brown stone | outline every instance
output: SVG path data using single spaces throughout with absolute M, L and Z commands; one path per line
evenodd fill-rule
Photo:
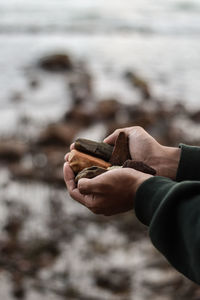
M 79 173 L 81 171 L 85 168 L 91 167 L 94 166 L 98 166 L 103 168 L 107 168 L 111 166 L 111 164 L 99 158 L 94 157 L 84 153 L 78 151 L 74 149 L 70 152 L 68 159 L 69 162 L 71 167 L 75 174 Z
M 20 160 L 25 154 L 28 150 L 28 149 L 27 145 L 21 142 L 13 140 L 7 140 L 5 141 L 1 141 L 0 144 L 0 161 L 10 162 L 14 162 Z
M 113 99 L 107 99 L 100 101 L 97 105 L 97 117 L 104 120 L 110 120 L 115 119 L 116 115 L 121 107 L 119 102 L 117 100 Z
M 196 123 L 200 123 L 200 110 L 193 112 L 190 114 L 190 119 Z
M 47 71 L 52 72 L 59 72 L 68 71 L 72 69 L 72 63 L 70 57 L 66 54 L 59 53 L 61 54 L 55 54 L 46 56 L 39 60 L 39 67 Z
M 69 87 L 70 94 L 74 104 L 76 105 L 81 104 L 83 104 L 83 106 L 88 102 L 90 102 L 92 98 L 93 100 L 93 94 L 92 77 L 91 75 L 85 67 L 84 65 L 78 64 L 80 65 L 76 65 L 76 70 L 72 73 L 74 74 L 70 74 L 70 78 L 68 83 Z
M 38 175 L 35 169 L 31 167 L 29 168 L 24 167 L 22 164 L 19 164 L 15 163 L 10 166 L 9 169 L 11 173 L 13 178 L 15 178 L 19 180 L 34 180 L 36 179 Z
M 126 160 L 130 159 L 130 155 L 129 148 L 128 138 L 124 132 L 120 132 L 116 140 L 112 155 L 110 159 L 110 163 L 113 165 L 117 165 L 121 166 Z
M 127 72 L 126 75 L 127 79 L 129 80 L 132 85 L 139 89 L 141 93 L 144 100 L 147 100 L 151 98 L 151 94 L 149 84 L 143 78 L 138 75 L 137 75 L 132 72 Z
M 93 167 L 86 168 L 82 170 L 82 171 L 78 173 L 75 179 L 76 184 L 80 179 L 85 178 L 91 179 L 108 171 L 107 170 L 107 169 L 95 166 L 91 166 Z
M 61 146 L 69 146 L 73 141 L 74 137 L 77 133 L 80 127 L 76 126 L 73 124 L 57 124 L 53 125 L 49 125 L 40 135 L 38 139 L 37 144 L 44 146 L 50 146 L 54 145 Z
M 80 125 L 82 127 L 86 127 L 91 125 L 95 123 L 96 118 L 95 116 L 96 114 L 92 108 L 85 107 L 85 105 L 77 105 L 64 115 L 64 120 L 67 122 L 69 122 Z
M 128 160 L 123 164 L 123 168 L 132 168 L 138 171 L 149 174 L 154 175 L 156 175 L 156 170 L 152 168 L 144 163 L 140 161 Z
M 101 142 L 97 142 L 86 139 L 82 139 L 80 138 L 75 141 L 75 146 L 74 144 L 75 149 L 84 153 L 89 154 L 96 157 L 100 158 L 106 161 L 109 161 L 111 157 L 113 150 L 113 146 L 110 146 L 109 144 Z
M 64 186 L 63 174 L 62 167 L 57 167 L 50 165 L 47 166 L 43 168 L 34 167 L 28 167 L 28 168 L 22 164 L 15 164 L 17 163 L 10 165 L 9 169 L 14 179 L 25 181 L 34 181 L 50 183 L 51 185 L 60 186 Z

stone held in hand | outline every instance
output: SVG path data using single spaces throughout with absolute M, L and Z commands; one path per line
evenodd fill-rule
M 98 166 L 106 169 L 111 166 L 111 164 L 101 159 L 81 152 L 75 149 L 73 149 L 70 153 L 68 159 L 70 166 L 74 172 L 76 174 L 83 170 L 83 169 L 94 166 Z
M 115 144 L 112 155 L 111 154 L 110 163 L 113 165 L 117 165 L 121 166 L 127 160 L 131 158 L 129 150 L 129 143 L 128 138 L 124 132 L 120 132 L 115 142 Z
M 113 146 L 110 145 L 102 142 L 96 142 L 91 140 L 79 138 L 75 142 L 75 146 L 74 144 L 75 149 L 84 153 L 89 154 L 96 157 L 100 158 L 106 161 L 109 161 L 111 157 L 113 150 Z
M 83 169 L 81 172 L 79 172 L 75 178 L 75 182 L 78 183 L 79 180 L 83 178 L 86 178 L 91 179 L 104 173 L 108 171 L 107 169 L 96 166 L 93 166 L 91 167 Z
M 132 168 L 138 171 L 152 175 L 156 175 L 156 170 L 147 165 L 141 161 L 128 160 L 123 164 L 123 168 Z

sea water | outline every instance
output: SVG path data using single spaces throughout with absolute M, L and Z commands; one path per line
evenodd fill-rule
M 123 74 L 128 70 L 136 72 L 145 78 L 151 85 L 153 95 L 161 100 L 171 102 L 178 101 L 194 108 L 199 107 L 200 83 L 200 0 L 122 0 L 42 0 L 0 0 L 0 129 L 5 131 L 9 128 L 13 128 L 24 114 L 33 118 L 43 119 L 49 122 L 59 117 L 69 104 L 66 93 L 66 81 L 60 76 L 45 74 L 40 74 L 40 88 L 33 91 L 28 88 L 28 80 L 36 75 L 30 67 L 42 56 L 54 52 L 65 51 L 76 59 L 85 61 L 94 76 L 95 91 L 99 98 L 111 96 L 125 102 L 133 102 L 137 99 L 129 85 L 123 82 Z M 24 101 L 12 101 L 21 99 Z

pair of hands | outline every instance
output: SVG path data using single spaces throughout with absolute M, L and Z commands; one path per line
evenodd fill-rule
M 76 185 L 74 179 L 74 174 L 67 161 L 64 165 L 64 177 L 68 191 L 71 197 L 85 206 L 93 212 L 97 214 L 102 214 L 107 216 L 128 211 L 134 207 L 134 198 L 139 187 L 143 182 L 152 177 L 152 175 L 146 174 L 129 168 L 115 169 L 100 175 L 92 179 L 80 179 L 77 186 Z M 103 141 L 110 144 L 114 144 L 118 136 L 119 132 L 123 131 L 129 138 L 129 148 L 132 159 L 142 161 L 157 170 L 157 175 L 167 177 L 171 179 L 175 179 L 180 156 L 180 149 L 176 148 L 166 147 L 161 145 L 141 127 L 136 126 L 116 130 Z M 68 153 L 64 159 L 68 160 Z M 72 144 L 71 149 L 75 146 Z

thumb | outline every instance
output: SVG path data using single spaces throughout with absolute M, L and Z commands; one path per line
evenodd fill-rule
M 81 194 L 87 195 L 92 194 L 97 192 L 97 186 L 98 186 L 95 181 L 97 180 L 93 180 L 96 178 L 92 179 L 89 179 L 83 178 L 78 181 L 78 188 Z

